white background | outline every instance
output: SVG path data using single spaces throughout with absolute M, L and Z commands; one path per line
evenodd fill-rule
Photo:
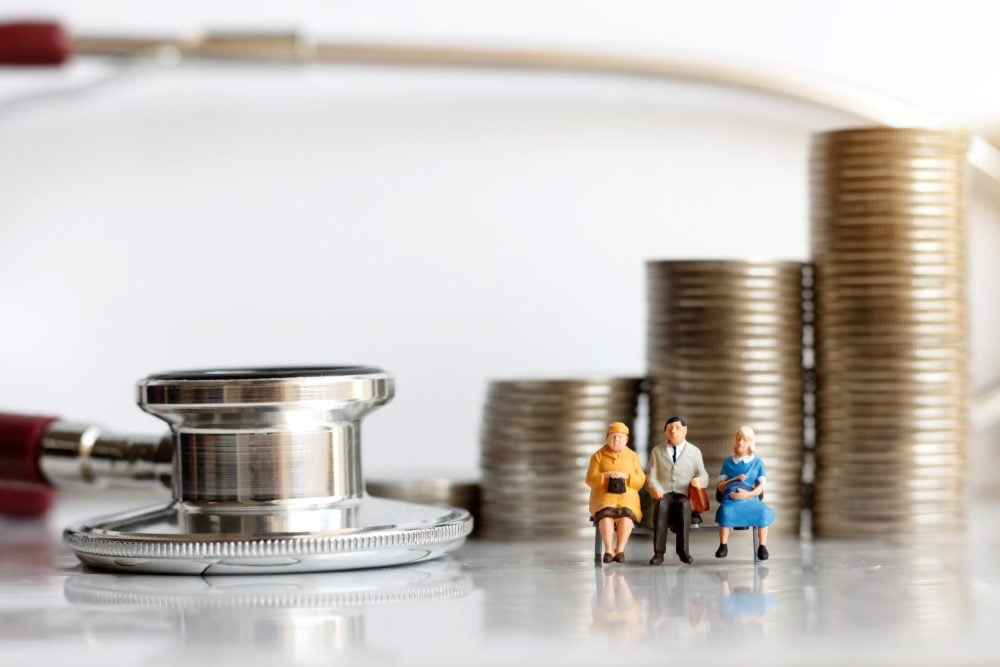
M 62 69 L 0 69 L 0 407 L 91 420 L 125 431 L 158 431 L 160 424 L 134 407 L 133 383 L 150 372 L 212 366 L 359 363 L 381 366 L 397 377 L 397 399 L 366 421 L 365 463 L 369 474 L 476 473 L 480 410 L 489 378 L 643 373 L 645 260 L 670 258 L 808 257 L 806 159 L 810 133 L 859 123 L 848 116 L 711 85 L 565 75 L 379 68 L 185 65 L 177 69 L 140 68 L 80 95 L 48 96 L 114 75 L 116 68 L 91 60 Z M 814 74 L 905 101 L 1000 142 L 1000 6 L 990 2 L 844 2 L 823 6 L 798 2 L 302 2 L 1 2 L 0 17 L 57 16 L 78 32 L 174 33 L 197 28 L 298 29 L 324 39 L 576 48 L 722 59 Z M 994 286 L 1000 282 L 1000 187 L 972 178 L 970 215 L 973 382 L 978 389 L 991 384 L 1000 370 Z M 985 487 L 998 460 L 995 432 L 978 434 L 971 449 L 975 483 Z

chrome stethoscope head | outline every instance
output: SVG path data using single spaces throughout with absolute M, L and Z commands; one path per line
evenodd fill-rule
M 309 572 L 387 566 L 435 558 L 457 548 L 473 528 L 468 511 L 367 497 L 361 470 L 360 421 L 369 412 L 393 398 L 393 379 L 381 369 L 366 367 L 305 367 L 183 371 L 152 375 L 138 383 L 139 407 L 169 423 L 173 438 L 172 499 L 169 503 L 73 524 L 63 533 L 67 544 L 85 564 L 122 571 L 199 574 Z

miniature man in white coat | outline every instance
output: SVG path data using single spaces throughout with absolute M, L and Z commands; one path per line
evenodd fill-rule
M 692 511 L 687 489 L 692 483 L 697 487 L 707 487 L 709 477 L 704 465 L 701 451 L 698 447 L 686 441 L 687 423 L 679 417 L 670 417 L 663 426 L 667 441 L 652 448 L 648 464 L 646 488 L 656 502 L 654 510 L 654 554 L 650 562 L 651 566 L 663 564 L 668 529 L 672 525 L 677 534 L 676 551 L 681 561 L 686 564 L 694 562 L 689 553 L 689 539 Z

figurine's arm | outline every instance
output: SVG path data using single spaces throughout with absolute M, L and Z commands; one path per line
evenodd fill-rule
M 758 497 L 763 493 L 763 489 L 766 482 L 765 468 L 762 460 L 758 459 L 759 463 L 759 473 L 755 482 L 753 490 L 750 493 L 750 497 Z
M 759 496 L 763 491 L 764 481 L 758 481 L 751 491 L 742 490 L 735 491 L 729 494 L 730 497 L 736 500 L 744 500 Z
M 731 498 L 738 500 L 744 500 L 760 496 L 763 492 L 763 487 L 766 482 L 766 478 L 763 473 L 764 473 L 763 463 L 761 462 L 760 476 L 758 475 L 752 490 L 748 491 L 744 490 L 740 490 L 729 494 Z M 746 479 L 747 475 L 740 475 L 739 478 Z
M 589 487 L 593 489 L 602 486 L 604 478 L 604 474 L 600 472 L 599 459 L 598 453 L 596 453 L 591 457 L 586 476 L 586 482 Z
M 627 485 L 632 488 L 638 491 L 645 485 L 646 480 L 646 476 L 639 462 L 638 456 L 633 454 L 632 458 L 633 462 L 633 469 L 630 473 L 628 478 Z
M 663 496 L 665 491 L 659 482 L 659 466 L 657 453 L 655 450 L 650 452 L 648 468 L 646 474 L 646 487 L 650 494 L 655 500 L 659 500 Z
M 703 457 L 699 449 L 697 460 L 697 473 L 698 471 L 697 479 L 699 479 L 701 488 L 707 488 L 709 481 L 709 476 L 703 462 Z
M 717 490 L 720 492 L 724 491 L 725 488 L 731 480 L 727 476 L 725 473 L 722 473 L 717 484 Z
M 730 479 L 726 474 L 722 473 L 720 476 L 717 488 L 720 492 L 723 491 L 728 484 L 734 481 L 741 481 L 747 478 L 745 474 L 738 475 Z

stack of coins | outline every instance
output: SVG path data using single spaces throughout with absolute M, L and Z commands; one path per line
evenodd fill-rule
M 433 477 L 421 479 L 370 479 L 366 481 L 366 490 L 372 496 L 445 507 L 458 507 L 468 510 L 478 522 L 480 499 L 480 484 L 476 481 L 467 480 L 462 481 L 445 477 Z
M 745 424 L 756 430 L 757 454 L 764 460 L 767 477 L 764 500 L 779 513 L 774 530 L 797 534 L 802 506 L 802 484 L 804 416 L 803 399 L 803 263 L 788 261 L 750 260 L 742 261 L 656 261 L 647 263 L 648 304 L 647 359 L 650 387 L 650 448 L 664 440 L 663 425 L 668 416 L 680 416 L 688 423 L 688 440 L 700 447 L 713 486 L 725 459 L 732 454 L 735 430 Z
M 825 133 L 814 137 L 811 160 L 812 246 L 815 270 L 817 407 L 816 475 L 814 529 L 818 535 L 841 537 L 876 535 L 953 533 L 963 528 L 962 504 L 967 428 L 967 283 L 963 177 L 968 136 L 953 130 L 872 128 Z
M 603 446 L 608 423 L 620 421 L 632 426 L 636 416 L 641 380 L 632 378 L 564 380 L 515 380 L 490 382 L 481 433 L 482 499 L 480 529 L 484 537 L 511 539 L 559 538 L 594 534 L 589 520 L 589 490 L 584 481 L 590 457 Z

